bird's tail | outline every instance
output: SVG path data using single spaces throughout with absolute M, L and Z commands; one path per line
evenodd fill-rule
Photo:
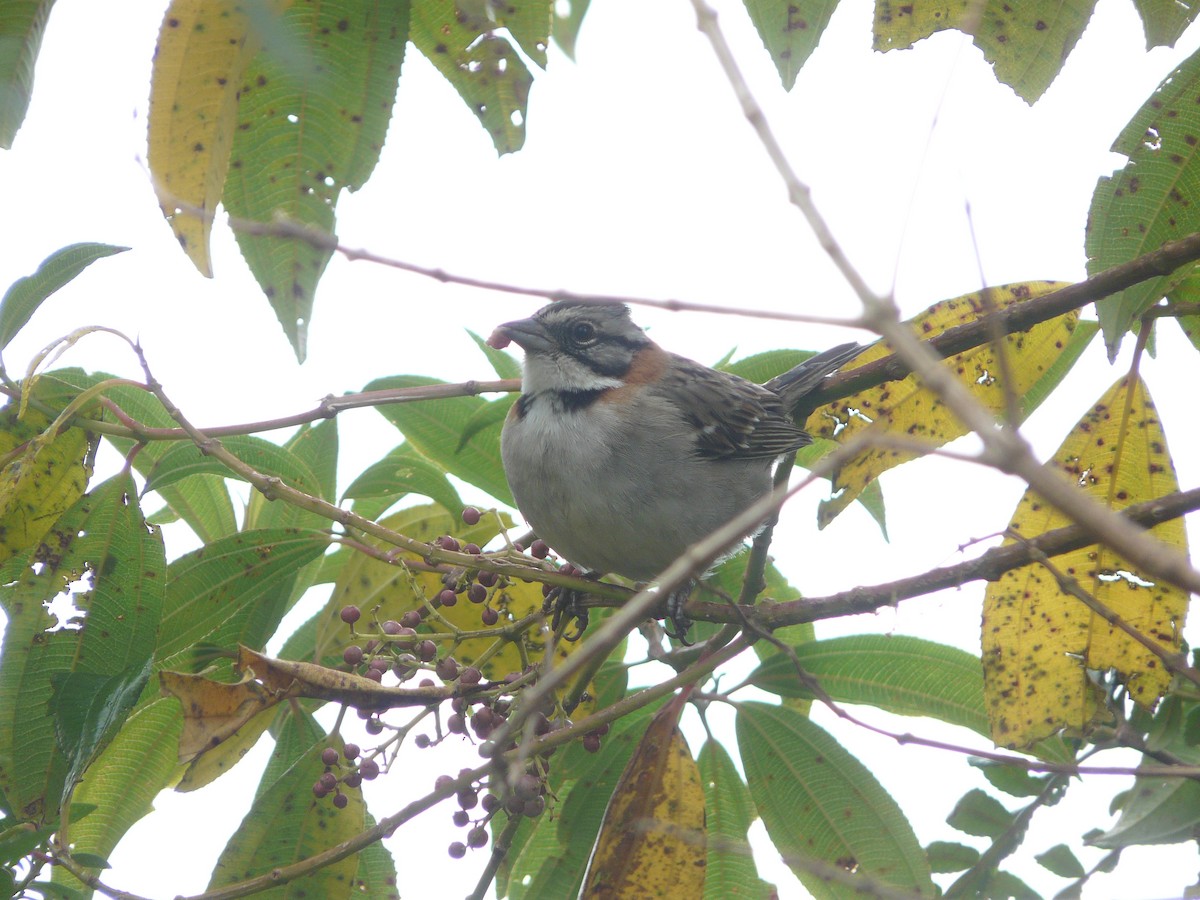
M 842 366 L 856 357 L 867 348 L 863 345 L 852 343 L 846 343 L 834 347 L 811 357 L 792 369 L 768 381 L 765 386 L 780 395 L 789 409 L 795 414 L 800 412 L 806 397 L 817 388 L 825 377 L 835 372 Z

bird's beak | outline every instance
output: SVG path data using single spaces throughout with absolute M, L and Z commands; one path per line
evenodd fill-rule
M 488 345 L 500 350 L 511 342 L 515 342 L 527 352 L 535 352 L 549 349 L 554 345 L 541 322 L 532 317 L 502 324 L 496 328 L 488 340 Z

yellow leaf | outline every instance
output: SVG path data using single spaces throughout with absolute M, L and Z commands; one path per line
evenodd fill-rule
M 1036 564 L 1006 573 L 986 591 L 982 638 L 986 697 L 995 743 L 1012 747 L 1023 747 L 1063 729 L 1084 730 L 1098 714 L 1098 689 L 1088 680 L 1087 670 L 1118 671 L 1132 698 L 1146 708 L 1154 706 L 1171 679 L 1159 657 L 1064 592 L 1048 570 Z M 1178 490 L 1174 468 L 1156 411 L 1142 381 L 1122 378 L 1083 416 L 1049 464 L 1089 495 L 1115 511 Z M 1134 567 L 1107 548 L 1094 545 L 1053 559 L 1053 565 L 1139 632 L 1172 653 L 1179 651 L 1188 595 L 1171 585 L 1150 583 Z M 1073 523 L 1030 490 L 1021 499 L 1009 528 L 1026 539 Z M 1175 519 L 1153 528 L 1153 535 L 1170 546 L 1187 551 L 1183 519 Z
M 681 703 L 668 703 L 655 716 L 626 767 L 606 811 L 581 896 L 589 898 L 656 897 L 701 897 L 704 893 L 706 851 L 705 798 L 699 770 L 677 725 Z
M 877 438 L 880 444 L 865 450 L 842 467 L 834 479 L 835 498 L 821 503 L 820 518 L 824 526 L 854 501 L 879 474 L 922 454 L 886 446 L 888 434 L 923 442 L 931 451 L 965 434 L 967 430 L 936 396 L 911 375 L 900 381 L 886 383 L 814 411 L 805 429 L 817 437 L 833 438 L 834 433 L 841 444 L 865 434 Z M 993 344 L 989 343 L 946 359 L 979 402 L 999 415 L 1006 409 L 1006 396 L 1015 396 L 1019 404 L 1057 359 L 1079 320 L 1076 313 L 1070 313 L 1004 338 L 1004 349 L 1013 383 L 1005 384 Z M 977 292 L 937 303 L 908 324 L 925 340 L 951 328 L 978 320 L 993 309 L 1003 309 L 1061 288 L 1063 283 L 1043 281 L 993 287 L 987 297 Z M 867 350 L 841 371 L 850 371 L 894 352 L 882 343 Z
M 38 543 L 64 512 L 82 496 L 91 472 L 89 461 L 89 438 L 81 428 L 70 428 L 58 434 L 44 432 L 50 425 L 49 419 L 39 412 L 30 410 L 24 418 L 19 418 L 15 409 L 9 408 L 0 413 L 0 501 L 0 562 Z
M 162 210 L 185 252 L 204 276 L 212 277 L 209 247 L 212 217 L 223 190 L 235 128 L 239 89 L 245 67 L 261 46 L 261 38 L 244 4 L 231 0 L 172 0 L 161 25 L 152 74 L 148 122 L 148 162 Z M 276 12 L 283 4 L 273 2 L 268 8 Z

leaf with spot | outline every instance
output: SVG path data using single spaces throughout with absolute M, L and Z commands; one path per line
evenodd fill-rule
M 773 843 L 797 877 L 818 900 L 847 896 L 855 874 L 910 896 L 933 897 L 936 893 L 925 856 L 900 808 L 867 768 L 810 719 L 790 709 L 758 703 L 741 703 L 736 720 L 738 745 L 750 792 Z M 844 885 L 824 877 L 811 863 L 843 871 L 850 882 Z
M 517 151 L 524 145 L 529 92 L 534 79 L 510 41 L 494 32 L 504 25 L 539 65 L 545 65 L 545 49 L 550 27 L 550 4 L 544 0 L 533 0 L 504 9 L 491 6 L 485 11 L 482 4 L 461 4 L 448 0 L 414 0 L 412 11 L 412 41 L 456 90 L 490 135 L 496 150 L 501 155 Z
M 213 215 L 221 198 L 236 127 L 239 90 L 244 71 L 262 44 L 262 35 L 253 16 L 236 0 L 172 0 L 163 19 L 154 56 L 148 116 L 148 163 L 161 208 L 184 251 L 204 276 L 212 277 L 209 244 Z
M 841 466 L 834 479 L 835 498 L 822 503 L 818 517 L 823 526 L 834 518 L 883 472 L 921 455 L 915 451 L 897 449 L 886 442 L 890 433 L 926 444 L 931 451 L 966 433 L 966 428 L 933 392 L 912 375 L 902 380 L 885 383 L 815 410 L 804 428 L 813 435 L 845 443 L 861 436 L 877 440 Z M 1003 367 L 992 342 L 950 357 L 944 363 L 984 407 L 999 416 L 1005 413 L 1012 397 L 1022 420 L 1045 398 L 1051 387 L 1063 378 L 1091 334 L 1085 331 L 1077 340 L 1078 314 L 1072 312 L 1004 337 L 1001 347 L 1008 367 Z M 1013 283 L 939 302 L 908 323 L 922 338 L 931 338 L 955 326 L 976 321 L 994 309 L 1006 309 L 1063 287 L 1059 282 Z M 882 342 L 870 347 L 841 370 L 848 372 L 892 353 L 890 347 Z
M 159 531 L 147 527 L 137 506 L 135 485 L 127 471 L 99 485 L 63 514 L 32 553 L 16 579 L 0 588 L 0 601 L 8 618 L 0 654 L 0 788 L 18 817 L 43 824 L 56 821 L 65 791 L 117 728 L 148 677 L 162 613 L 165 578 L 165 555 Z M 61 617 L 49 611 L 51 602 L 63 613 Z
M 1064 591 L 1050 571 L 1035 563 L 1006 573 L 986 589 L 982 632 L 985 692 L 993 738 L 999 746 L 1022 747 L 1061 730 L 1085 730 L 1099 713 L 1097 688 L 1088 678 L 1088 670 L 1117 670 L 1133 699 L 1143 708 L 1152 708 L 1168 686 L 1171 677 L 1159 657 Z M 1099 399 L 1072 431 L 1047 465 L 1095 500 L 1115 511 L 1179 490 L 1174 467 L 1153 402 L 1141 378 L 1122 378 Z M 1150 583 L 1130 564 L 1105 546 L 1091 546 L 1054 558 L 1055 568 L 1167 653 L 1179 652 L 1188 594 L 1171 585 Z M 1008 544 L 1072 524 L 1068 518 L 1029 489 L 1021 499 L 1009 525 Z M 1181 519 L 1157 525 L 1150 533 L 1167 546 L 1186 552 L 1186 537 Z
M 281 218 L 329 236 L 335 231 L 335 206 L 343 189 L 355 190 L 365 183 L 379 156 L 390 117 L 408 35 L 409 3 L 360 3 L 353 0 L 329 0 L 320 4 L 296 3 L 285 11 L 240 80 L 235 132 L 222 200 L 232 216 L 263 224 Z M 240 230 L 236 235 L 241 252 L 267 297 L 299 359 L 303 361 L 317 284 L 333 252 L 330 244 L 300 237 Z
M 1112 176 L 1099 178 L 1089 212 L 1085 246 L 1089 273 L 1094 274 L 1154 250 L 1166 242 L 1200 231 L 1200 106 L 1194 100 L 1200 89 L 1200 52 L 1186 60 L 1162 82 L 1120 134 L 1111 149 L 1129 158 L 1125 166 Z M 1123 336 L 1134 325 L 1142 314 L 1181 283 L 1200 274 L 1199 264 L 1190 263 L 1170 274 L 1152 278 L 1096 302 L 1097 311 L 1110 357 L 1116 353 Z
M 20 417 L 15 404 L 9 404 L 0 413 L 0 558 L 0 562 L 28 550 L 43 538 L 63 513 L 82 496 L 91 474 L 91 437 L 80 428 L 68 428 L 59 433 L 44 414 L 32 408 Z
M 837 5 L 836 0 L 809 0 L 802 2 L 795 0 L 745 0 L 746 9 L 764 45 L 776 67 L 785 90 L 791 91 L 798 73 L 815 49 Z
M 612 795 L 595 846 L 581 896 L 644 897 L 699 897 L 704 891 L 707 832 L 705 824 L 705 797 L 699 769 L 678 726 L 684 698 L 678 697 L 657 712 L 643 734 Z
M 498 893 L 514 900 L 530 900 L 550 896 L 577 896 L 610 798 L 620 777 L 660 703 L 655 703 L 615 720 L 598 753 L 586 753 L 578 743 L 571 744 L 550 771 L 550 788 L 557 801 L 558 816 L 545 815 L 535 820 L 522 822 L 513 845 L 513 851 L 501 866 L 497 879 Z M 507 816 L 501 811 L 493 821 L 493 829 L 503 828 Z
M 334 808 L 331 797 L 317 799 L 311 789 L 325 770 L 320 754 L 327 745 L 341 750 L 341 740 L 328 736 L 308 713 L 296 709 L 282 721 L 274 750 L 249 812 L 220 855 L 209 884 L 210 891 L 302 860 L 332 848 L 363 831 L 367 812 L 360 789 L 342 789 L 350 803 L 343 809 Z M 288 895 L 319 897 L 333 899 L 354 897 L 354 878 L 359 866 L 357 857 L 352 855 L 316 870 L 288 885 Z
M 997 79 L 1013 88 L 1027 103 L 1038 100 L 1056 77 L 1087 25 L 1095 5 L 1095 0 L 1071 0 L 1053 5 L 1035 0 L 988 0 L 981 4 L 965 0 L 875 0 L 874 49 L 884 51 L 907 48 L 938 31 L 956 29 L 970 35 L 992 65 Z

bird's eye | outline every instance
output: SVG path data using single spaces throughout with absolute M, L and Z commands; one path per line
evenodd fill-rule
M 596 337 L 596 328 L 591 322 L 585 321 L 581 321 L 572 325 L 570 329 L 570 336 L 573 343 L 580 346 L 585 346 L 595 341 Z

